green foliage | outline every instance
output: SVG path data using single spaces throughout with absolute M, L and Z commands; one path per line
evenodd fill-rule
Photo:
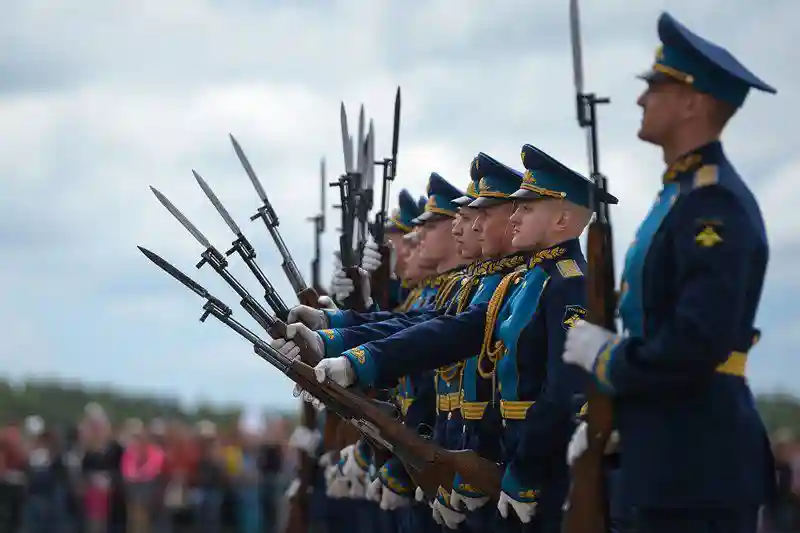
M 771 435 L 778 429 L 784 427 L 790 428 L 796 437 L 800 437 L 800 399 L 790 394 L 770 394 L 768 395 L 762 395 L 757 398 L 758 407 L 766 426 Z
M 19 383 L 12 383 L 6 380 L 0 379 L 0 424 L 20 421 L 30 415 L 39 415 L 51 426 L 67 427 L 76 424 L 83 414 L 84 407 L 91 402 L 96 402 L 102 405 L 115 425 L 119 424 L 130 418 L 137 418 L 147 421 L 157 417 L 192 422 L 207 419 L 214 422 L 221 428 L 231 428 L 235 426 L 241 412 L 239 408 L 202 405 L 194 409 L 187 409 L 176 399 L 118 392 L 108 387 L 91 387 L 76 383 L 61 382 L 54 380 L 29 380 Z

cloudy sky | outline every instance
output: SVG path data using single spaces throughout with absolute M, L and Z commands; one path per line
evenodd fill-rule
M 2 344 L 0 348 L 0 373 L 13 376 L 49 375 L 177 396 L 189 401 L 240 402 L 263 406 L 292 406 L 289 382 L 253 355 L 247 344 L 216 322 L 198 323 L 200 300 L 155 269 L 135 248 L 138 243 L 157 251 L 234 305 L 236 300 L 211 271 L 192 269 L 202 249 L 150 194 L 148 184 L 161 189 L 220 248 L 233 239 L 190 175 L 193 167 L 207 179 L 259 250 L 260 264 L 289 301 L 292 295 L 264 226 L 246 222 L 259 203 L 227 140 L 228 131 L 238 136 L 281 218 L 284 237 L 305 273 L 312 255 L 312 226 L 305 220 L 316 210 L 319 157 L 326 155 L 331 176 L 343 169 L 338 127 L 339 101 L 344 100 L 354 121 L 361 102 L 376 124 L 379 156 L 389 152 L 392 104 L 396 85 L 402 85 L 403 101 L 398 184 L 421 195 L 428 174 L 433 170 L 464 186 L 471 157 L 481 150 L 519 167 L 519 148 L 533 142 L 580 171 L 586 171 L 585 143 L 574 117 L 567 1 L 331 0 L 325 2 L 172 0 L 67 1 L 29 0 L 6 3 L 0 29 L 0 258 Z M 587 87 L 613 99 L 600 118 L 601 166 L 621 204 L 612 211 L 619 259 L 657 190 L 662 165 L 658 150 L 635 140 L 640 113 L 634 102 L 643 85 L 633 76 L 650 65 L 657 42 L 656 19 L 665 8 L 691 28 L 724 45 L 780 91 L 777 96 L 752 95 L 725 135 L 728 153 L 759 196 L 773 246 L 769 276 L 759 318 L 764 338 L 754 351 L 749 371 L 755 389 L 800 391 L 798 300 L 800 284 L 793 271 L 800 256 L 800 236 L 795 235 L 800 157 L 796 131 L 800 55 L 791 43 L 800 10 L 797 0 L 638 0 L 606 0 L 582 5 Z M 325 279 L 329 278 L 337 215 L 331 208 L 325 246 Z M 241 264 L 235 270 L 256 291 Z

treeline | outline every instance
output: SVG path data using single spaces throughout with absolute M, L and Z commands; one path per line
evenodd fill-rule
M 36 414 L 43 417 L 50 425 L 72 426 L 82 414 L 84 407 L 90 402 L 97 402 L 104 407 L 113 421 L 121 422 L 128 418 L 152 419 L 157 417 L 195 422 L 204 419 L 212 420 L 221 427 L 229 428 L 236 424 L 241 412 L 238 408 L 205 405 L 191 410 L 182 407 L 177 399 L 122 393 L 109 388 L 95 387 L 53 380 L 30 380 L 13 383 L 0 378 L 0 424 L 18 421 L 29 415 Z M 787 394 L 762 395 L 757 398 L 759 409 L 771 434 L 780 427 L 789 427 L 800 437 L 800 398 Z M 296 413 L 288 412 L 291 417 Z
M 29 415 L 39 415 L 51 426 L 69 427 L 75 425 L 81 416 L 86 405 L 91 402 L 96 402 L 102 405 L 114 423 L 120 423 L 129 418 L 148 420 L 159 417 L 165 419 L 180 420 L 192 423 L 204 419 L 214 421 L 220 428 L 230 428 L 235 426 L 241 413 L 240 408 L 202 405 L 194 409 L 186 409 L 177 399 L 164 397 L 119 392 L 109 387 L 94 387 L 75 383 L 52 380 L 29 380 L 16 382 L 0 379 L 0 424 L 19 422 Z

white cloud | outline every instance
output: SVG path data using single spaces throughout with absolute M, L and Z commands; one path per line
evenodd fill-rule
M 195 168 L 208 182 L 259 251 L 258 261 L 287 300 L 292 300 L 275 251 L 262 225 L 247 222 L 259 202 L 226 137 L 230 131 L 240 140 L 281 219 L 281 230 L 302 272 L 307 272 L 312 253 L 312 227 L 305 219 L 317 210 L 318 157 L 327 157 L 329 179 L 342 170 L 338 116 L 340 100 L 345 100 L 353 132 L 360 102 L 376 123 L 379 157 L 389 152 L 394 88 L 402 84 L 403 98 L 399 173 L 392 194 L 404 187 L 420 195 L 432 170 L 461 186 L 466 185 L 468 164 L 476 151 L 485 151 L 518 168 L 520 145 L 533 142 L 580 171 L 586 168 L 585 140 L 575 121 L 567 14 L 565 3 L 475 2 L 416 2 L 412 8 L 387 1 L 332 2 L 301 7 L 282 3 L 263 7 L 250 2 L 87 2 L 79 9 L 61 2 L 40 0 L 9 6 L 6 30 L 0 36 L 0 65 L 9 73 L 0 84 L 1 245 L 0 290 L 14 309 L 3 317 L 8 335 L 0 352 L 0 371 L 17 374 L 46 372 L 195 397 L 204 393 L 215 399 L 291 405 L 288 382 L 249 353 L 246 344 L 219 324 L 196 324 L 201 301 L 156 270 L 135 249 L 137 243 L 156 251 L 233 305 L 230 291 L 210 270 L 194 271 L 201 248 L 149 193 L 148 184 L 158 187 L 221 249 L 233 239 L 189 172 Z M 747 2 L 697 4 L 688 0 L 631 2 L 616 1 L 582 6 L 587 87 L 613 99 L 600 113 L 601 167 L 621 203 L 612 210 L 618 259 L 654 197 L 662 165 L 658 151 L 635 140 L 640 114 L 634 102 L 642 86 L 633 76 L 648 66 L 656 43 L 655 18 L 666 7 L 691 27 L 729 45 L 780 91 L 778 97 L 753 96 L 726 134 L 727 150 L 760 197 L 774 249 L 762 312 L 769 330 L 792 324 L 797 314 L 780 300 L 798 289 L 791 270 L 800 244 L 795 236 L 793 175 L 799 171 L 794 131 L 798 78 L 783 62 L 796 63 L 785 23 L 800 16 L 796 2 L 774 2 L 769 11 L 756 10 Z M 330 208 L 323 269 L 327 280 L 339 213 Z M 797 339 L 767 335 L 759 350 L 789 351 Z M 774 361 L 763 351 L 755 373 L 771 384 Z M 257 296 L 262 292 L 240 263 L 231 268 Z

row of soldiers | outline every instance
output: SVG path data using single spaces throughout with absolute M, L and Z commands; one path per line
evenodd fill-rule
M 364 391 L 391 390 L 404 423 L 447 450 L 471 450 L 503 469 L 500 492 L 490 495 L 458 473 L 433 496 L 418 486 L 400 456 L 378 457 L 365 437 L 345 447 L 335 461 L 327 454 L 315 494 L 328 494 L 324 525 L 328 530 L 429 531 L 560 531 L 570 488 L 570 466 L 586 454 L 593 438 L 585 419 L 588 389 L 613 399 L 615 432 L 608 442 L 606 468 L 610 531 L 755 533 L 760 509 L 774 488 L 774 473 L 769 443 L 745 378 L 746 355 L 757 339 L 754 323 L 769 253 L 764 225 L 756 200 L 722 150 L 720 134 L 752 89 L 775 92 L 722 48 L 696 35 L 666 13 L 657 23 L 661 45 L 651 70 L 642 76 L 647 85 L 637 103 L 644 111 L 638 138 L 661 148 L 666 166 L 657 198 L 627 252 L 617 304 L 622 335 L 587 322 L 587 264 L 579 240 L 599 203 L 615 204 L 618 200 L 531 143 L 522 146 L 522 173 L 482 152 L 473 159 L 464 192 L 435 173 L 430 175 L 424 206 L 405 191 L 386 229 L 394 276 L 401 282 L 401 296 L 393 310 L 379 310 L 371 298 L 370 275 L 385 260 L 375 243 L 366 246 L 356 279 L 341 269 L 334 276 L 331 293 L 337 303 L 360 297 L 368 312 L 298 305 L 289 311 L 285 333 L 271 342 L 271 349 L 290 360 L 309 348 L 321 361 L 313 368 L 317 381 Z M 318 439 L 297 434 L 293 441 L 311 453 Z M 297 388 L 306 400 L 322 408 L 321 400 Z

